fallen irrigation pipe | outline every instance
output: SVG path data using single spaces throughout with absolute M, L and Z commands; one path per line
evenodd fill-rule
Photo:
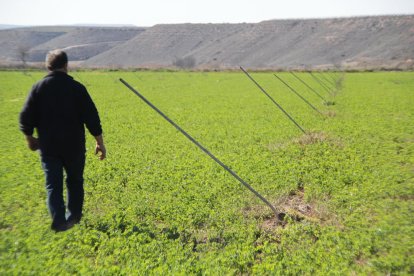
M 309 89 L 313 92 L 320 98 L 324 101 L 325 104 L 328 102 L 315 90 L 304 81 L 300 78 L 292 71 L 290 71 L 291 74 L 303 84 Z
M 319 75 L 323 81 L 324 79 L 328 86 L 329 85 L 334 86 L 335 84 L 330 81 L 332 80 L 330 80 L 326 77 L 324 73 L 320 72 Z
M 289 119 L 305 134 L 306 134 L 305 130 L 284 110 L 266 91 L 261 87 L 259 83 L 256 82 L 244 68 L 240 66 L 240 68 L 247 76 L 253 83 L 255 83 L 258 88 L 274 103 Z
M 276 217 L 276 219 L 279 219 L 279 214 L 275 207 L 267 200 L 260 194 L 255 190 L 246 182 L 241 178 L 233 171 L 221 161 L 196 140 L 185 131 L 178 125 L 168 117 L 160 110 L 149 101 L 135 89 L 131 86 L 125 81 L 121 77 L 119 80 L 128 88 L 142 100 L 160 115 L 172 125 L 194 144 L 211 158 L 218 164 L 228 172 L 235 178 L 255 195 L 260 199 L 272 210 Z
M 330 72 L 327 72 L 324 74 L 327 79 L 331 81 L 329 82 L 331 82 L 334 87 L 336 83 L 336 80 L 332 78 L 330 74 L 328 73 Z
M 329 74 L 328 74 L 331 78 L 331 79 L 333 82 L 334 87 L 338 88 L 336 87 L 338 87 L 338 83 L 340 78 L 340 75 L 336 73 L 332 72 Z
M 311 73 L 313 72 L 309 72 L 309 73 L 312 77 L 313 78 L 318 82 L 320 86 L 324 88 L 328 93 L 330 96 L 331 94 L 331 93 L 329 89 L 330 88 L 328 88 L 313 74 Z
M 314 110 L 319 113 L 319 114 L 323 116 L 323 114 L 314 106 L 302 96 L 294 89 L 281 78 L 278 75 L 274 74 L 274 76 L 286 86 L 295 94 L 300 98 Z
M 331 83 L 332 81 L 334 85 L 335 81 L 335 80 L 332 76 L 330 71 L 325 71 L 325 74 L 330 81 Z
M 311 74 L 317 78 L 315 79 L 318 79 L 320 81 L 321 85 L 325 86 L 326 88 L 330 90 L 332 88 L 329 86 L 330 85 L 326 83 L 320 74 L 316 74 L 312 73 Z
M 339 77 L 339 74 L 338 73 L 334 71 L 330 71 L 330 75 L 333 81 L 336 83 Z

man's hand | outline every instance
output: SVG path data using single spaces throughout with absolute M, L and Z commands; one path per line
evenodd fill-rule
M 95 136 L 96 142 L 95 154 L 102 153 L 99 156 L 100 160 L 102 160 L 106 158 L 106 148 L 105 148 L 102 135 L 98 135 L 100 136 Z
M 101 154 L 99 155 L 99 159 L 102 160 L 106 158 L 106 149 L 104 145 L 103 144 L 101 145 L 97 143 L 96 142 L 95 154 L 98 154 L 100 152 Z
M 39 149 L 39 143 L 38 139 L 33 137 L 34 136 L 30 136 L 26 135 L 26 138 L 28 146 L 30 150 L 35 151 Z

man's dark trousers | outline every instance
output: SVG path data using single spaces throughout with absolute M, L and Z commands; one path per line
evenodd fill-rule
M 41 156 L 42 167 L 45 173 L 47 194 L 47 202 L 50 213 L 52 217 L 52 228 L 55 230 L 65 225 L 67 221 L 77 222 L 81 219 L 84 196 L 83 181 L 84 183 L 83 174 L 85 163 L 85 153 L 81 153 L 73 156 Z M 66 221 L 65 212 L 65 208 L 63 196 L 63 171 L 67 172 L 66 173 L 67 201 L 68 201 L 67 208 L 68 212 Z

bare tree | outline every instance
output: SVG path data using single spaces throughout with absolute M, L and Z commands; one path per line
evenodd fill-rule
M 26 67 L 27 63 L 27 61 L 29 54 L 30 47 L 26 45 L 20 45 L 17 49 L 17 53 L 18 59 L 22 62 L 23 68 Z

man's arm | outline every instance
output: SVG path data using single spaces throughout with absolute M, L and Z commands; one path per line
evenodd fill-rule
M 102 135 L 102 129 L 98 112 L 96 107 L 85 87 L 82 86 L 80 89 L 81 89 L 81 96 L 80 103 L 82 110 L 82 117 L 84 124 L 85 122 L 86 127 L 89 131 L 95 138 Z
M 86 89 L 82 85 L 82 94 L 81 103 L 83 110 L 82 109 L 83 119 L 85 124 L 90 133 L 94 136 L 96 141 L 95 154 L 100 153 L 99 157 L 101 161 L 106 158 L 106 150 L 103 139 L 102 133 L 102 129 L 98 112 L 95 105 L 92 100 Z
M 27 99 L 20 114 L 19 121 L 19 128 L 25 135 L 28 146 L 32 151 L 39 149 L 39 143 L 37 138 L 33 137 L 34 128 L 36 127 L 37 123 L 36 105 L 35 92 L 35 86 L 33 86 L 32 90 L 31 90 Z

